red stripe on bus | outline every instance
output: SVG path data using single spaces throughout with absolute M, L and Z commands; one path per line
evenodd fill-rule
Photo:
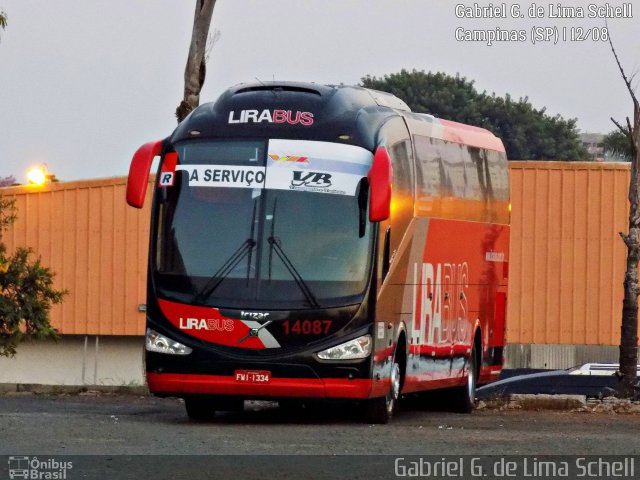
M 409 346 L 409 352 L 416 355 L 431 356 L 435 358 L 448 358 L 452 356 L 463 356 L 468 357 L 471 350 L 471 345 L 463 345 L 463 344 L 435 346 L 431 345 L 414 345 Z
M 441 372 L 432 372 L 426 371 L 422 373 L 407 375 L 405 381 L 402 391 L 402 393 L 409 393 L 423 391 L 460 386 L 464 381 L 464 377 L 447 377 L 449 371 Z
M 173 325 L 185 334 L 211 343 L 247 349 L 266 349 L 265 345 L 259 337 L 249 335 L 250 329 L 242 320 L 229 318 L 221 314 L 218 308 L 204 307 L 179 303 L 158 299 L 158 304 L 165 318 Z
M 327 378 L 321 379 L 299 378 L 271 378 L 268 383 L 245 383 L 237 382 L 233 376 L 186 374 L 156 373 L 147 373 L 147 380 L 149 388 L 152 393 L 178 394 L 195 394 L 253 396 L 279 397 L 332 398 L 343 398 L 364 399 L 369 398 L 373 382 L 369 379 L 343 379 Z

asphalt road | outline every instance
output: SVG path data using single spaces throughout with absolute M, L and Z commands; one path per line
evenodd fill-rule
M 239 478 L 266 478 L 263 462 L 274 467 L 273 457 L 241 457 L 228 455 L 286 455 L 371 456 L 353 478 L 390 478 L 388 469 L 393 470 L 393 456 L 464 455 L 637 455 L 640 451 L 640 415 L 616 415 L 562 412 L 535 412 L 484 410 L 465 415 L 429 411 L 422 408 L 418 402 L 407 403 L 389 425 L 369 425 L 356 422 L 354 408 L 340 405 L 294 414 L 273 404 L 253 403 L 246 405 L 244 412 L 222 414 L 212 423 L 197 424 L 189 421 L 180 400 L 125 396 L 69 396 L 14 395 L 0 397 L 0 455 L 47 456 L 100 455 L 82 459 L 84 476 L 78 466 L 67 478 L 137 478 L 148 475 L 151 463 L 160 471 L 154 478 L 226 478 L 243 465 L 248 464 L 255 477 L 245 475 Z M 345 467 L 338 465 L 342 459 L 354 466 L 350 457 L 321 457 L 337 459 L 338 464 L 322 461 L 328 468 L 326 477 L 315 474 L 302 475 L 290 473 L 296 463 L 292 457 L 281 457 L 278 478 L 338 478 Z M 136 457 L 125 470 L 133 476 L 122 476 L 122 456 L 146 456 L 151 455 L 215 455 L 226 460 L 224 466 L 216 465 L 202 477 L 203 469 L 195 466 L 206 457 Z M 111 476 L 104 472 L 110 466 L 118 471 L 118 475 Z M 318 473 L 313 461 L 304 461 L 304 465 Z M 178 467 L 183 476 L 169 472 Z M 383 475 L 381 462 L 388 464 Z M 169 466 L 162 462 L 172 458 Z M 640 460 L 636 469 L 640 475 Z

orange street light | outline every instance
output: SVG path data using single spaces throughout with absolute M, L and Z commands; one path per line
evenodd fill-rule
M 47 172 L 47 168 L 45 164 L 31 168 L 26 175 L 30 185 L 37 186 L 42 186 L 46 183 L 51 181 L 52 176 Z

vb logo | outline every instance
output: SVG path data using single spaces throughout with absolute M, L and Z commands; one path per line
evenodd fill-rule
M 324 188 L 332 186 L 331 180 L 331 174 L 315 172 L 293 171 L 293 179 L 291 183 L 291 187 L 301 187 L 305 186 L 310 187 Z

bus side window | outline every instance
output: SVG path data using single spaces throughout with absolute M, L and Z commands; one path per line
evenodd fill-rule
M 487 150 L 482 149 L 475 147 L 468 146 L 466 151 L 465 160 L 467 167 L 470 190 L 471 195 L 467 198 L 488 202 L 493 199 L 493 192 L 492 181 L 489 170 L 488 158 L 488 154 Z
M 509 205 L 509 186 L 507 161 L 505 153 L 494 151 L 487 151 L 489 176 L 491 180 L 493 195 L 493 205 L 495 220 L 499 223 L 508 223 L 510 218 Z
M 393 171 L 393 176 L 390 223 L 390 252 L 391 258 L 397 250 L 407 228 L 413 218 L 414 210 L 414 169 L 413 151 L 407 127 L 402 118 L 392 118 L 382 127 L 381 134 L 383 143 L 386 147 L 391 160 Z
M 508 192 L 508 175 L 506 158 L 504 153 L 500 153 L 496 151 L 487 151 L 488 163 L 488 168 L 494 194 L 496 200 L 501 201 L 508 201 L 509 197 Z
M 437 216 L 441 211 L 441 198 L 450 193 L 450 187 L 443 160 L 443 150 L 444 142 L 440 140 L 420 135 L 414 135 L 414 142 L 416 150 L 416 209 L 419 214 L 426 215 L 433 215 Z
M 467 186 L 465 168 L 463 156 L 463 146 L 459 144 L 444 141 L 444 154 L 443 158 L 448 179 L 448 185 L 450 189 L 446 197 L 465 198 Z
M 469 146 L 464 147 L 464 157 L 467 182 L 467 190 L 466 194 L 467 210 L 475 219 L 482 219 L 486 221 L 490 221 L 493 204 L 493 194 L 491 178 L 490 179 L 487 154 L 487 150 Z
M 412 168 L 413 162 L 412 148 L 409 140 L 407 139 L 396 143 L 388 148 L 389 154 L 392 161 L 393 173 L 393 182 L 391 212 L 391 254 L 396 251 L 401 240 L 413 217 L 414 212 L 413 191 L 414 185 Z

